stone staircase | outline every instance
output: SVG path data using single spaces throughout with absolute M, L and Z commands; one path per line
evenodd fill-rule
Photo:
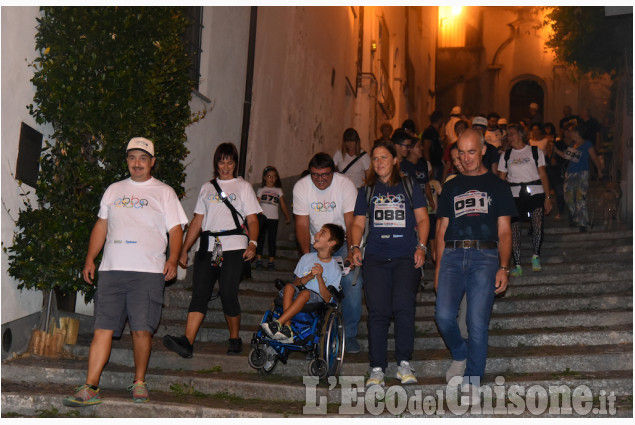
M 297 254 L 290 243 L 280 243 L 278 271 L 253 271 L 253 277 L 241 283 L 243 355 L 235 357 L 225 355 L 228 334 L 218 299 L 210 301 L 210 309 L 199 333 L 193 359 L 183 359 L 163 347 L 161 339 L 164 334 L 182 334 L 190 295 L 188 279 L 167 287 L 161 324 L 153 340 L 153 350 L 147 376 L 152 402 L 145 404 L 133 404 L 124 390 L 133 377 L 131 340 L 128 334 L 114 342 L 111 356 L 100 383 L 104 400 L 100 405 L 76 409 L 64 407 L 60 400 L 85 380 L 90 333 L 82 333 L 76 346 L 67 346 L 69 357 L 56 359 L 23 356 L 2 363 L 2 416 L 195 417 L 279 417 L 308 415 L 353 416 L 495 416 L 560 416 L 552 402 L 545 410 L 531 396 L 546 394 L 553 386 L 565 386 L 579 396 L 582 386 L 588 387 L 593 409 L 575 408 L 569 416 L 608 417 L 632 417 L 633 371 L 633 273 L 632 230 L 620 227 L 609 230 L 595 228 L 583 234 L 566 227 L 566 217 L 559 221 L 547 216 L 542 256 L 543 273 L 532 273 L 529 261 L 531 252 L 530 239 L 523 229 L 524 277 L 512 279 L 505 295 L 496 299 L 491 320 L 488 359 L 484 383 L 503 394 L 494 406 L 514 407 L 512 388 L 526 389 L 527 408 L 497 410 L 493 412 L 452 408 L 452 391 L 445 392 L 445 372 L 451 360 L 433 320 L 435 296 L 432 287 L 432 268 L 427 264 L 425 284 L 418 297 L 415 350 L 412 363 L 419 381 L 416 385 L 401 386 L 395 376 L 395 364 L 389 366 L 386 375 L 386 393 L 379 396 L 379 406 L 350 403 L 340 384 L 303 385 L 303 375 L 307 375 L 308 361 L 296 352 L 285 365 L 280 363 L 271 375 L 261 375 L 249 367 L 247 357 L 251 337 L 276 293 L 273 283 L 275 278 L 290 279 Z M 365 309 L 359 330 L 362 353 L 345 356 L 342 374 L 362 380 L 368 369 Z M 403 397 L 408 397 L 411 405 L 399 405 Z M 394 341 L 389 339 L 389 350 L 394 350 Z

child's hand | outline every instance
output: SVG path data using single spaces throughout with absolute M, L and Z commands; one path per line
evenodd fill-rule
M 314 263 L 314 265 L 312 268 L 311 273 L 315 276 L 321 276 L 323 272 L 323 267 L 318 263 Z

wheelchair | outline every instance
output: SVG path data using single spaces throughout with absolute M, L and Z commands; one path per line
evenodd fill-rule
M 336 303 L 315 303 L 307 304 L 291 321 L 291 326 L 294 336 L 294 340 L 292 344 L 282 342 L 271 338 L 259 327 L 257 332 L 253 334 L 248 360 L 249 365 L 261 374 L 271 374 L 279 363 L 287 364 L 290 352 L 299 352 L 307 355 L 310 360 L 308 367 L 308 374 L 323 380 L 331 376 L 339 376 L 344 359 L 345 345 L 345 330 L 340 305 L 342 294 L 333 287 L 329 286 L 329 291 Z M 272 307 L 264 313 L 261 324 L 273 319 L 277 319 L 283 312 L 282 298 L 278 297 L 274 299 Z M 275 285 L 279 289 L 285 284 L 278 278 Z

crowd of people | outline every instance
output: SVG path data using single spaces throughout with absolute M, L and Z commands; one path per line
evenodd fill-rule
M 369 375 L 366 386 L 383 385 L 388 362 L 388 329 L 394 319 L 396 377 L 404 384 L 418 382 L 411 362 L 414 349 L 416 298 L 428 254 L 435 269 L 436 321 L 453 360 L 446 374 L 447 381 L 457 378 L 473 404 L 480 401 L 478 389 L 485 370 L 489 321 L 495 295 L 506 291 L 509 276 L 521 276 L 521 221 L 531 221 L 533 272 L 543 271 L 540 259 L 544 216 L 557 208 L 557 218 L 568 215 L 570 225 L 584 232 L 590 226 L 586 201 L 591 160 L 601 179 L 603 170 L 595 150 L 597 129 L 586 109 L 578 118 L 565 106 L 558 132 L 553 124 L 543 122 L 537 103 L 530 104 L 528 119 L 512 124 L 495 112 L 468 118 L 457 105 L 446 121 L 438 110 L 429 115 L 429 125 L 420 133 L 410 118 L 396 129 L 384 122 L 370 152 L 363 151 L 359 134 L 351 127 L 343 132 L 341 147 L 332 156 L 321 151 L 311 158 L 306 173 L 294 184 L 292 204 L 296 239 L 301 256 L 292 281 L 280 291 L 285 311 L 279 319 L 262 325 L 269 337 L 293 343 L 289 321 L 307 303 L 331 301 L 330 284 L 344 293 L 341 307 L 346 331 L 346 351 L 353 354 L 361 351 L 357 336 L 364 298 L 367 309 Z M 229 335 L 227 355 L 241 354 L 239 287 L 246 262 L 263 269 L 263 249 L 268 236 L 268 270 L 275 270 L 277 228 L 281 209 L 287 224 L 291 221 L 277 168 L 268 165 L 263 171 L 261 187 L 257 190 L 237 175 L 238 152 L 232 143 L 222 143 L 213 157 L 213 179 L 202 185 L 191 222 L 183 235 L 182 225 L 188 222 L 174 191 L 150 175 L 156 160 L 153 141 L 139 137 L 131 139 L 125 150 L 130 178 L 111 185 L 103 196 L 98 217 L 90 239 L 83 276 L 91 285 L 95 277 L 95 260 L 103 248 L 95 306 L 95 330 L 90 349 L 86 383 L 63 401 L 67 406 L 82 406 L 100 403 L 99 379 L 110 354 L 112 337 L 120 335 L 127 318 L 133 335 L 135 378 L 129 389 L 136 403 L 150 400 L 145 379 L 153 335 L 160 319 L 164 281 L 175 279 L 177 264 L 187 269 L 190 251 L 194 246 L 192 295 L 183 335 L 163 337 L 164 346 L 185 358 L 193 357 L 196 337 L 203 322 L 216 280 Z M 147 200 L 143 208 L 127 209 L 113 201 L 114 197 L 130 193 Z M 332 257 L 339 257 L 350 265 L 350 271 L 341 270 Z

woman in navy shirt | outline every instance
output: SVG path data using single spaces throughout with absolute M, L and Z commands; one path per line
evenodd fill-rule
M 348 260 L 356 266 L 362 266 L 365 299 L 368 311 L 368 320 L 370 376 L 366 383 L 367 388 L 373 385 L 384 385 L 384 376 L 387 365 L 387 344 L 390 321 L 394 316 L 395 354 L 397 365 L 397 378 L 404 384 L 417 382 L 413 369 L 409 364 L 414 346 L 414 328 L 416 304 L 416 295 L 420 279 L 420 268 L 424 265 L 429 228 L 426 199 L 419 185 L 410 181 L 405 185 L 401 175 L 395 147 L 391 142 L 381 141 L 375 145 L 371 153 L 372 164 L 364 187 L 360 188 L 355 206 Z M 369 231 L 366 239 L 364 257 L 360 247 L 366 224 L 367 211 Z

